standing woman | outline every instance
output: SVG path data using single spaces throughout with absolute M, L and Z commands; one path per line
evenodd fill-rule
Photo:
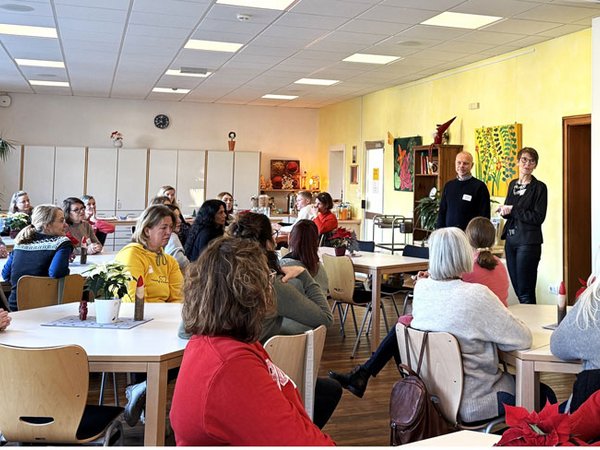
M 187 241 L 184 245 L 185 253 L 190 262 L 195 261 L 199 256 L 211 240 L 223 235 L 227 216 L 225 203 L 220 200 L 206 200 L 201 207 L 191 228 Z
M 83 201 L 75 197 L 68 197 L 63 202 L 63 210 L 66 223 L 69 225 L 67 233 L 78 242 L 75 249 L 76 254 L 80 254 L 82 241 L 85 236 L 87 242 L 87 248 L 88 254 L 96 254 L 101 252 L 103 246 L 97 238 L 92 226 L 85 220 L 85 213 L 86 209 Z
M 38 205 L 32 212 L 32 224 L 21 230 L 15 239 L 15 245 L 2 271 L 2 277 L 11 283 L 11 292 L 8 300 L 11 310 L 17 310 L 17 302 L 16 291 L 19 278 L 24 275 L 47 276 L 54 278 L 62 278 L 69 274 L 69 258 L 73 249 L 72 243 L 66 236 L 66 225 L 63 211 L 59 207 L 52 205 Z
M 508 194 L 504 204 L 499 207 L 497 211 L 506 219 L 502 239 L 506 239 L 505 252 L 509 274 L 515 292 L 521 303 L 536 304 L 536 290 L 537 272 L 541 254 L 541 246 L 543 240 L 541 227 L 545 219 L 547 208 L 547 188 L 545 184 L 535 178 L 532 174 L 537 166 L 539 158 L 538 153 L 533 147 L 523 147 L 518 154 L 519 178 L 511 181 L 508 188 Z
M 316 196 L 316 209 L 318 213 L 314 220 L 314 221 L 317 226 L 319 234 L 325 234 L 335 230 L 338 226 L 338 222 L 336 216 L 330 211 L 333 207 L 333 200 L 330 194 L 326 192 L 322 192 Z

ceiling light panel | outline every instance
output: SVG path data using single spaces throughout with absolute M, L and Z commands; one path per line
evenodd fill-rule
M 267 9 L 280 10 L 284 10 L 291 4 L 296 0 L 217 0 L 216 4 L 230 5 L 234 6 L 249 7 Z
M 293 82 L 296 84 L 314 85 L 327 86 L 331 86 L 336 84 L 340 82 L 340 80 L 323 79 L 311 78 L 303 78 Z
M 31 59 L 22 59 L 16 58 L 15 61 L 19 66 L 45 67 L 58 68 L 65 68 L 64 62 L 60 61 L 39 60 Z
M 16 35 L 23 36 L 37 37 L 52 38 L 57 38 L 57 33 L 55 28 L 47 27 L 30 26 L 7 24 L 0 24 L 0 34 Z
M 224 42 L 203 40 L 191 39 L 186 43 L 184 48 L 188 49 L 199 50 L 211 51 L 218 52 L 225 52 L 234 53 L 238 51 L 244 44 L 238 43 Z
M 283 95 L 271 94 L 267 94 L 260 97 L 265 99 L 284 100 L 293 100 L 297 98 L 298 98 L 298 96 L 290 95 Z
M 28 80 L 31 85 L 38 86 L 42 86 L 63 87 L 69 87 L 69 83 L 67 82 L 60 81 L 38 80 Z
M 469 29 L 477 29 L 498 21 L 503 17 L 472 14 L 459 13 L 446 11 L 420 23 L 423 25 Z
M 388 64 L 395 61 L 402 59 L 402 57 L 396 56 L 384 55 L 366 54 L 356 53 L 342 60 L 348 62 L 362 63 L 371 64 Z
M 205 78 L 211 75 L 212 73 L 213 72 L 207 71 L 194 73 L 190 72 L 186 73 L 182 73 L 180 69 L 168 69 L 165 74 L 166 75 L 178 76 L 191 77 Z
M 186 94 L 190 92 L 190 89 L 172 88 L 168 88 L 156 87 L 151 90 L 154 92 L 164 93 L 179 94 Z

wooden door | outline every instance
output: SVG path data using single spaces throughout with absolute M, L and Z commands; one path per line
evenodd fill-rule
M 573 304 L 575 295 L 580 286 L 578 278 L 587 279 L 592 269 L 591 228 L 591 114 L 563 118 L 563 277 L 567 290 L 567 297 L 569 304 Z

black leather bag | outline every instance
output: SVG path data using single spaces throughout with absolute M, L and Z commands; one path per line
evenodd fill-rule
M 410 354 L 408 350 L 408 331 L 405 329 L 407 347 L 408 365 L 400 364 L 398 368 L 403 378 L 394 384 L 390 400 L 390 422 L 391 430 L 390 445 L 400 445 L 457 431 L 457 427 L 448 423 L 437 407 L 437 398 L 429 394 L 425 384 L 419 375 L 422 361 L 427 344 L 428 336 L 426 331 L 419 356 L 416 373 L 410 367 Z

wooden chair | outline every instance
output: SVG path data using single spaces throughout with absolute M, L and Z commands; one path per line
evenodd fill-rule
M 82 300 L 85 282 L 85 278 L 81 275 L 77 274 L 71 274 L 59 280 L 60 303 L 78 302 Z
M 427 345 L 419 375 L 427 387 L 429 395 L 437 397 L 439 401 L 438 406 L 440 411 L 448 422 L 464 429 L 490 432 L 494 425 L 505 422 L 503 416 L 491 420 L 476 426 L 468 426 L 461 423 L 459 417 L 459 409 L 462 397 L 464 378 L 461 349 L 458 341 L 451 333 L 441 332 L 429 332 Z M 424 337 L 426 333 L 397 323 L 396 332 L 401 361 L 416 371 L 420 351 Z M 410 358 L 407 354 L 407 345 L 406 336 L 408 336 L 408 349 Z
M 89 373 L 87 354 L 84 349 L 76 345 L 41 348 L 28 348 L 0 345 L 0 380 L 0 396 L 2 403 L 0 410 L 0 428 L 5 439 L 9 442 L 32 443 L 37 445 L 58 444 L 83 444 L 101 440 L 105 445 L 110 444 L 122 445 L 123 430 L 119 418 L 124 408 L 106 406 L 86 405 L 88 393 Z
M 360 289 L 355 289 L 355 273 L 352 261 L 348 256 L 337 257 L 332 255 L 324 254 L 322 258 L 324 267 L 326 271 L 329 283 L 329 290 L 331 298 L 334 302 L 332 310 L 337 308 L 340 317 L 341 329 L 343 330 L 347 314 L 348 308 L 342 313 L 342 304 L 347 304 L 352 312 L 356 334 L 356 339 L 351 356 L 353 359 L 359 345 L 361 336 L 364 330 L 372 309 L 371 298 L 372 292 Z M 354 306 L 366 307 L 366 311 L 359 331 L 357 328 L 354 311 Z M 387 327 L 387 317 L 382 303 L 381 311 Z
M 273 336 L 265 343 L 264 347 L 270 357 L 272 362 L 287 374 L 295 383 L 302 398 L 309 417 L 313 418 L 315 384 L 323 351 L 327 330 L 323 324 L 314 330 L 310 330 L 303 334 L 286 336 L 282 335 Z
M 58 279 L 47 277 L 25 275 L 18 279 L 17 288 L 17 305 L 19 310 L 26 310 L 59 304 Z

